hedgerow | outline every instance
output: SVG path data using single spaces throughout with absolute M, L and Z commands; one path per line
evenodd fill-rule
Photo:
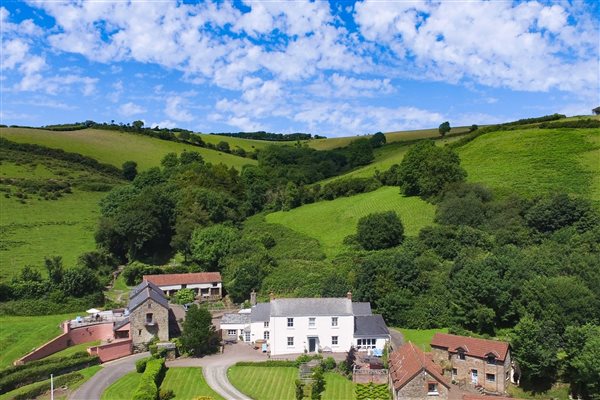
M 51 373 L 57 376 L 85 368 L 94 365 L 99 364 L 100 360 L 97 356 L 88 356 L 84 357 L 68 358 L 60 359 L 57 363 L 39 364 L 32 367 L 16 371 L 0 379 L 0 394 L 2 394 L 15 389 L 35 382 L 47 378 Z
M 49 358 L 45 358 L 38 360 L 28 362 L 24 364 L 12 366 L 0 370 L 0 379 L 5 377 L 16 372 L 29 369 L 43 365 L 60 363 L 66 360 L 73 359 L 85 358 L 89 356 L 88 352 L 82 351 L 73 354 L 69 356 L 63 357 Z
M 539 129 L 547 129 L 570 128 L 600 128 L 600 120 L 586 119 L 581 119 L 579 120 L 564 121 L 554 122 L 546 122 L 539 125 Z
M 141 378 L 137 388 L 132 397 L 133 400 L 156 400 L 158 396 L 158 390 L 166 372 L 165 360 L 161 358 L 159 359 L 151 359 L 147 361 L 145 370 Z
M 51 389 L 51 382 L 45 382 L 39 385 L 36 385 L 30 389 L 16 395 L 11 400 L 27 400 L 35 398 L 45 393 Z M 77 372 L 73 372 L 57 377 L 54 381 L 54 386 L 58 387 L 70 384 L 84 379 L 84 377 L 81 373 Z

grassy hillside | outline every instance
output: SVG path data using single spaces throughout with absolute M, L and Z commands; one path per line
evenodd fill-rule
M 439 133 L 438 128 L 433 129 L 428 129 L 404 131 L 397 131 L 385 133 L 387 143 L 391 143 L 430 138 L 439 138 Z M 354 140 L 361 138 L 370 137 L 366 135 L 364 136 L 353 136 L 313 140 L 308 142 L 309 146 L 318 150 L 328 150 L 346 146 Z M 445 136 L 447 137 L 451 137 L 455 135 L 460 135 L 468 132 L 469 127 L 453 127 L 450 133 Z
M 343 239 L 347 236 L 356 232 L 356 226 L 359 219 L 371 213 L 392 210 L 397 212 L 403 222 L 406 235 L 416 235 L 421 228 L 432 223 L 435 210 L 434 206 L 416 197 L 404 197 L 400 195 L 398 187 L 384 187 L 373 192 L 361 194 L 355 196 L 338 198 L 332 201 L 322 201 L 317 203 L 305 205 L 290 211 L 281 211 L 267 215 L 266 221 L 270 223 L 277 223 L 316 239 L 320 242 L 328 258 L 344 250 Z
M 72 266 L 79 254 L 95 249 L 94 234 L 99 213 L 98 203 L 110 188 L 123 183 L 120 179 L 100 173 L 90 168 L 77 164 L 42 156 L 0 148 L 0 189 L 4 193 L 0 197 L 0 241 L 0 280 L 4 280 L 20 271 L 22 267 L 28 264 L 41 269 L 45 256 L 62 255 L 66 266 Z M 56 190 L 56 183 L 64 185 L 66 189 Z
M 180 143 L 156 139 L 140 135 L 113 131 L 88 129 L 73 131 L 49 131 L 36 129 L 14 128 L 0 128 L 0 136 L 16 142 L 27 143 L 33 143 L 55 148 L 61 148 L 66 151 L 79 153 L 96 159 L 101 162 L 112 164 L 119 167 L 126 161 L 132 160 L 138 163 L 138 169 L 142 170 L 159 165 L 164 155 L 170 152 L 180 153 L 185 150 L 199 152 L 207 162 L 216 163 L 222 163 L 239 168 L 246 164 L 256 164 L 255 160 L 240 157 L 229 154 Z
M 62 315 L 56 315 L 29 317 L 0 316 L 0 352 L 0 369 L 9 366 L 12 362 L 60 334 L 61 334 L 60 323 L 64 321 L 75 317 L 75 314 L 66 314 Z
M 600 129 L 521 129 L 523 130 L 493 132 L 483 135 L 458 149 L 463 167 L 467 170 L 469 182 L 481 182 L 494 189 L 500 195 L 507 195 L 515 192 L 526 196 L 530 196 L 555 190 L 559 190 L 588 198 L 596 202 L 600 202 Z
M 204 134 L 200 134 L 200 136 L 204 142 L 211 143 L 215 145 L 222 141 L 227 142 L 232 150 L 238 147 L 243 149 L 248 152 L 252 152 L 258 149 L 261 149 L 273 144 L 280 145 L 292 145 L 296 143 L 293 141 L 271 141 L 259 140 L 247 139 L 232 137 L 216 135 Z

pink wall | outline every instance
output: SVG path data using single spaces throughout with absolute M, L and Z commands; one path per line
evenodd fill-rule
M 65 349 L 71 345 L 80 344 L 93 341 L 113 339 L 114 335 L 113 330 L 113 322 L 108 322 L 88 325 L 84 327 L 70 328 L 68 322 L 65 322 L 63 326 L 64 333 L 55 338 L 18 360 L 13 364 L 18 365 L 26 362 L 40 359 L 57 352 Z
M 92 347 L 88 348 L 88 353 L 94 355 L 98 355 L 101 361 L 104 362 L 112 360 L 126 356 L 132 354 L 132 339 L 127 339 L 106 344 Z

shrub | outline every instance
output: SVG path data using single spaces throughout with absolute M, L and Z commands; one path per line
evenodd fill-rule
M 149 359 L 146 364 L 146 368 L 133 395 L 133 400 L 156 400 L 159 394 L 158 389 L 166 371 L 165 363 L 165 359 Z
M 174 398 L 175 397 L 175 393 L 170 389 L 163 389 L 161 388 L 159 392 L 159 400 L 169 400 Z
M 31 399 L 36 398 L 49 391 L 51 387 L 51 382 L 45 382 L 29 389 L 12 397 L 12 400 L 27 400 Z M 80 373 L 74 372 L 64 375 L 60 376 L 54 379 L 54 386 L 58 387 L 71 384 L 84 379 L 84 376 Z
M 136 372 L 141 373 L 142 373 L 145 371 L 147 363 L 149 359 L 150 358 L 142 358 L 144 359 L 137 360 L 135 364 L 136 370 Z
M 335 369 L 336 365 L 336 362 L 334 358 L 332 357 L 326 357 L 321 363 L 321 367 L 322 367 L 324 371 L 329 371 Z
M 86 357 L 66 358 L 62 358 L 57 362 L 43 363 L 38 363 L 32 367 L 20 369 L 8 374 L 0 379 L 0 394 L 13 390 L 18 387 L 27 385 L 46 378 L 52 373 L 56 376 L 64 374 L 91 366 L 99 363 L 99 358 L 95 356 L 91 356 L 87 355 Z
M 357 240 L 362 247 L 367 250 L 378 250 L 393 247 L 401 243 L 404 237 L 404 228 L 399 218 L 395 212 L 389 211 L 390 212 L 373 213 L 359 219 L 357 229 Z

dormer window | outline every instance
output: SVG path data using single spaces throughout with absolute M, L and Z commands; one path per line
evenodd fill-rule
M 488 355 L 486 359 L 487 363 L 487 364 L 494 365 L 496 364 L 496 357 L 493 355 Z
M 466 358 L 466 356 L 464 350 L 460 349 L 459 351 L 458 349 L 458 358 L 461 360 L 465 360 Z

